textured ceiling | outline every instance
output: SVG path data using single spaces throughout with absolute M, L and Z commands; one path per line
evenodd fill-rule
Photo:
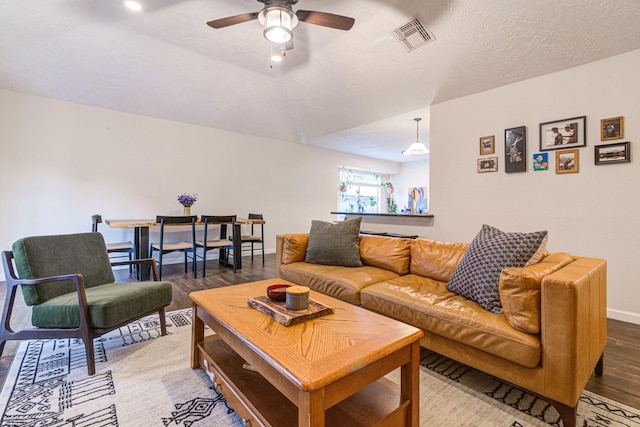
M 352 30 L 347 32 L 301 23 L 294 31 L 295 47 L 280 64 L 270 64 L 270 47 L 257 20 L 214 31 L 205 24 L 209 20 L 261 10 L 262 4 L 254 0 L 140 0 L 146 11 L 134 14 L 123 7 L 120 0 L 1 0 L 0 5 L 0 88 L 7 90 L 288 141 L 318 146 L 396 161 L 414 160 L 399 153 L 415 140 L 415 117 L 422 117 L 420 139 L 428 145 L 429 105 L 564 69 L 640 48 L 640 1 L 636 0 L 386 0 L 302 0 L 293 8 L 347 15 L 357 20 Z M 437 39 L 409 53 L 393 36 L 393 30 L 417 16 Z

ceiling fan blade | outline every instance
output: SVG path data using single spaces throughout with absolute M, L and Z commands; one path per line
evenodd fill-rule
M 257 19 L 259 14 L 258 11 L 254 13 L 250 13 L 233 16 L 219 19 L 208 22 L 206 24 L 215 29 L 218 29 L 241 23 L 246 22 Z
M 341 30 L 350 30 L 355 23 L 355 19 L 343 16 L 322 12 L 301 10 L 297 10 L 296 14 L 299 20 L 308 23 Z

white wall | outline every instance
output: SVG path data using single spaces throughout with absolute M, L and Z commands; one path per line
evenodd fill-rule
M 432 106 L 431 115 L 431 210 L 435 217 L 432 238 L 449 241 L 470 241 L 484 222 L 508 231 L 549 230 L 548 248 L 552 251 L 565 251 L 577 255 L 605 258 L 608 262 L 608 298 L 609 316 L 640 324 L 640 290 L 637 267 L 640 253 L 640 158 L 637 154 L 640 135 L 640 89 L 637 72 L 640 67 L 640 49 L 632 52 L 575 68 Z M 586 115 L 587 146 L 579 149 L 579 174 L 555 174 L 555 152 L 549 151 L 550 171 L 532 171 L 531 154 L 539 152 L 539 123 L 573 117 Z M 612 143 L 600 141 L 600 119 L 624 115 L 624 141 L 631 141 L 631 163 L 594 166 L 594 145 Z M 527 126 L 527 173 L 505 174 L 504 169 L 504 129 L 522 125 Z M 476 162 L 479 156 L 478 140 L 481 136 L 496 135 L 496 154 L 499 158 L 499 171 L 495 173 L 476 173 Z
M 0 249 L 7 250 L 16 239 L 26 236 L 91 231 L 90 215 L 100 213 L 105 218 L 153 218 L 156 214 L 179 215 L 183 210 L 175 199 L 183 192 L 198 193 L 199 199 L 192 208 L 192 214 L 234 214 L 245 216 L 250 212 L 263 213 L 266 220 L 266 250 L 274 251 L 276 233 L 307 232 L 313 219 L 332 221 L 337 197 L 337 167 L 346 163 L 358 168 L 399 173 L 399 164 L 317 148 L 191 125 L 19 94 L 0 90 L 0 138 L 2 162 L 0 168 Z M 132 240 L 132 230 L 111 229 L 104 224 L 100 227 L 107 241 Z

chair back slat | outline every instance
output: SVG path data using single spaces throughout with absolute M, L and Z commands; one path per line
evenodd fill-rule
M 38 236 L 19 239 L 11 246 L 19 279 L 31 279 L 70 274 L 83 274 L 84 283 L 87 288 L 114 282 L 115 280 L 103 236 L 99 233 L 92 232 L 64 235 Z M 74 291 L 75 287 L 71 281 L 52 284 L 46 283 L 33 286 L 23 286 L 22 290 L 25 301 L 28 305 L 38 304 L 60 295 Z
M 197 215 L 187 216 L 167 216 L 157 215 L 156 218 L 156 222 L 160 224 L 191 224 L 197 222 Z
M 223 235 L 222 230 L 226 228 L 226 224 L 231 226 L 231 240 L 233 241 L 235 237 L 235 223 L 237 215 L 216 216 L 208 215 L 202 215 L 201 220 L 204 224 L 204 238 L 205 242 L 209 240 L 208 231 L 209 226 L 214 225 L 224 225 L 225 227 L 221 227 L 220 239 L 226 239 L 227 235 Z

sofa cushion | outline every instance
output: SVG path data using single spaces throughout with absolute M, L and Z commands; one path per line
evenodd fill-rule
M 425 239 L 416 239 L 411 246 L 411 256 L 410 273 L 422 276 L 445 282 L 448 282 L 456 267 L 469 246 L 469 243 L 455 243 L 443 242 Z
M 501 272 L 504 268 L 515 267 L 523 267 L 536 263 L 545 251 L 547 236 L 547 231 L 541 231 L 529 233 L 505 232 L 485 224 L 475 237 L 456 268 L 447 285 L 448 290 L 477 302 L 480 306 L 493 313 L 502 313 L 499 292 L 499 280 Z
M 541 359 L 541 348 L 539 336 L 521 332 L 512 328 L 504 315 L 491 313 L 483 309 L 475 302 L 448 291 L 444 282 L 410 274 L 389 281 L 377 283 L 362 290 L 361 295 L 362 307 L 417 327 L 425 331 L 444 337 L 529 368 L 539 366 Z
M 345 268 L 340 266 L 331 266 L 299 262 L 280 266 L 280 277 L 300 285 L 307 286 L 314 290 L 337 298 L 355 305 L 360 305 L 360 294 L 361 290 L 375 283 L 399 277 L 399 275 L 391 271 L 371 266 Z
M 288 234 L 284 236 L 283 247 L 283 251 L 281 259 L 281 264 L 289 264 L 295 262 L 300 262 L 305 260 L 307 246 L 309 237 L 308 232 L 303 234 Z
M 573 257 L 567 253 L 554 253 L 548 255 L 536 264 L 521 268 L 505 268 L 500 275 L 499 288 L 500 298 L 504 313 L 511 326 L 520 331 L 536 334 L 540 332 L 541 322 L 541 283 L 544 277 L 558 270 L 573 261 Z
M 364 235 L 360 237 L 360 257 L 363 264 L 381 268 L 394 272 L 401 275 L 408 274 L 411 255 L 412 239 Z
M 305 262 L 316 264 L 356 267 L 363 266 L 360 258 L 359 243 L 359 236 L 360 226 L 362 218 L 358 217 L 353 219 L 336 223 L 331 223 L 315 220 L 312 221 L 307 248 Z

